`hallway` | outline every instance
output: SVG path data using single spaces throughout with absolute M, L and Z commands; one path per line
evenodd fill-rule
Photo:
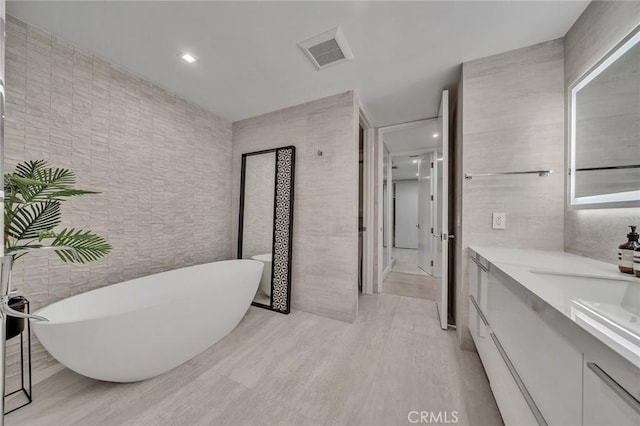
M 435 301 L 437 297 L 437 283 L 434 278 L 426 274 L 420 275 L 397 272 L 391 271 L 383 282 L 383 292 L 387 294 L 424 299 Z
M 395 260 L 392 266 L 392 271 L 406 274 L 425 275 L 428 274 L 418 267 L 418 250 L 414 249 L 408 249 L 393 247 L 392 256 Z

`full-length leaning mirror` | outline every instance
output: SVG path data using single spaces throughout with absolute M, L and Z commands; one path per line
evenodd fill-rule
M 290 313 L 292 235 L 293 221 L 295 147 L 290 146 L 281 148 L 243 154 L 242 159 L 239 226 L 238 251 L 238 258 L 253 259 L 264 263 L 263 274 L 253 302 L 254 305 L 284 313 Z
M 569 100 L 570 204 L 575 207 L 619 207 L 640 205 L 640 27 L 637 28 L 569 88 Z

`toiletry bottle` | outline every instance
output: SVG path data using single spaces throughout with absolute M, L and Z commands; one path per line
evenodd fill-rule
M 619 270 L 622 272 L 632 274 L 634 273 L 634 251 L 640 247 L 640 244 L 638 243 L 639 235 L 636 231 L 636 226 L 630 226 L 631 232 L 627 234 L 628 240 L 627 242 L 619 246 L 618 261 L 619 259 Z

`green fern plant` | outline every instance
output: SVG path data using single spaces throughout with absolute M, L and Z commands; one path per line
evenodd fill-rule
M 98 193 L 74 188 L 76 175 L 69 169 L 53 168 L 44 160 L 24 162 L 16 166 L 15 171 L 4 175 L 5 206 L 4 213 L 4 247 L 6 253 L 26 247 L 42 247 L 44 242 L 51 246 L 64 246 L 76 248 L 78 257 L 74 258 L 70 252 L 59 250 L 55 251 L 62 261 L 86 263 L 94 261 L 107 255 L 111 249 L 111 245 L 102 237 L 89 230 L 66 228 L 54 232 L 55 227 L 61 223 L 61 203 L 71 197 Z

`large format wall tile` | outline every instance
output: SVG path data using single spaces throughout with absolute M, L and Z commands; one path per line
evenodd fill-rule
M 6 117 L 5 170 L 13 170 L 15 164 L 27 160 L 46 159 L 54 166 L 72 168 L 77 174 L 78 187 L 100 191 L 99 195 L 79 197 L 63 205 L 63 226 L 90 228 L 106 237 L 113 246 L 113 252 L 105 259 L 86 265 L 63 264 L 55 255 L 32 254 L 17 261 L 12 280 L 32 302 L 32 310 L 50 302 L 109 284 L 175 268 L 231 258 L 231 124 L 200 107 L 189 103 L 144 79 L 9 16 L 6 43 L 6 76 L 7 84 Z M 35 354 L 35 363 L 46 362 L 46 354 L 39 352 Z
M 472 347 L 468 327 L 468 280 L 466 247 L 476 245 L 563 250 L 564 164 L 564 121 L 563 40 L 559 39 L 463 64 L 462 81 L 462 166 L 458 171 L 462 187 L 462 251 L 458 265 L 460 274 L 456 288 L 458 334 L 463 347 Z M 533 175 L 487 177 L 464 180 L 462 174 L 473 173 L 523 171 L 549 169 L 555 172 L 546 178 Z M 506 212 L 506 230 L 492 230 L 492 212 Z
M 298 309 L 346 321 L 353 321 L 357 314 L 358 278 L 358 191 L 358 150 L 357 141 L 358 119 L 358 104 L 353 92 L 347 92 L 312 102 L 233 123 L 233 204 L 234 240 L 237 231 L 241 164 L 241 154 L 290 145 L 296 146 L 294 222 L 292 272 L 292 308 Z M 322 158 L 317 155 L 318 148 L 324 152 Z M 235 252 L 236 241 L 231 245 Z

